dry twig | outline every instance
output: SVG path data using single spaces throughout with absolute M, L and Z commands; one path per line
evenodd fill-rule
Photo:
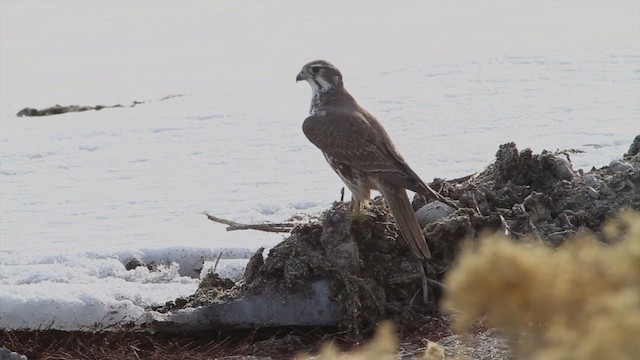
M 216 270 L 222 255 L 222 252 L 220 252 L 215 262 L 213 269 L 210 271 L 213 273 L 215 273 Z
M 239 223 L 229 220 L 217 217 L 204 212 L 203 214 L 210 220 L 221 224 L 228 225 L 226 229 L 227 231 L 242 230 L 256 230 L 268 232 L 275 232 L 277 233 L 290 232 L 292 228 L 299 224 L 295 223 L 274 223 L 252 224 L 243 224 Z

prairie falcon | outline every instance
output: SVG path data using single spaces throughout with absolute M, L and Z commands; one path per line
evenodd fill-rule
M 367 206 L 372 188 L 378 190 L 386 200 L 402 234 L 414 255 L 420 259 L 430 258 L 431 254 L 406 192 L 406 188 L 420 194 L 438 194 L 424 183 L 410 167 L 396 149 L 389 136 L 377 119 L 358 104 L 344 87 L 341 73 L 335 66 L 324 60 L 318 60 L 305 64 L 297 76 L 296 81 L 306 80 L 311 86 L 313 92 L 309 117 L 302 123 L 305 136 L 322 151 L 327 161 L 340 177 L 352 193 L 351 207 L 356 210 L 360 210 Z

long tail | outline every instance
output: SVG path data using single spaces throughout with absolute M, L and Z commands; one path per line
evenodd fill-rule
M 406 189 L 385 181 L 380 181 L 380 191 L 389 205 L 391 211 L 395 218 L 399 228 L 414 255 L 420 259 L 428 259 L 432 257 L 421 229 L 406 192 Z

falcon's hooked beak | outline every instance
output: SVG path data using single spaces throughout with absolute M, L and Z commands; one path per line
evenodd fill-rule
M 306 80 L 307 77 L 306 76 L 302 70 L 296 77 L 296 82 L 303 81 L 301 80 Z

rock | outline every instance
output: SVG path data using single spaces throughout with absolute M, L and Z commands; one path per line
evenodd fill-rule
M 456 210 L 450 206 L 439 201 L 435 200 L 423 206 L 416 212 L 416 216 L 421 227 L 424 228 L 426 225 L 434 222 L 453 213 Z
M 632 165 L 624 161 L 620 160 L 613 160 L 610 164 L 608 170 L 612 173 L 621 172 L 625 172 L 634 168 L 633 167 Z
M 163 314 L 156 314 L 154 320 L 150 326 L 151 330 L 175 332 L 220 329 L 247 328 L 284 326 L 334 326 L 338 324 L 343 314 L 340 304 L 333 300 L 331 288 L 335 283 L 328 279 L 319 279 L 306 283 L 294 292 L 284 292 L 276 286 L 265 287 L 260 293 L 245 296 L 227 301 L 219 301 L 210 303 L 197 308 L 182 309 Z
M 565 158 L 558 157 L 555 161 L 554 165 L 553 170 L 555 177 L 561 180 L 571 180 L 573 176 L 573 170 L 570 161 Z

